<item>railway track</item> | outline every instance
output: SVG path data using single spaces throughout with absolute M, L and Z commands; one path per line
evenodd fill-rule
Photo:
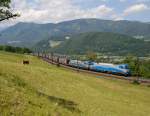
M 52 60 L 49 59 L 44 57 L 40 57 L 40 58 L 48 63 L 55 65 L 57 65 L 71 70 L 85 73 L 94 75 L 101 76 L 108 78 L 112 78 L 126 80 L 132 82 L 137 78 L 135 77 L 127 77 L 121 76 L 110 74 L 97 72 L 86 70 L 81 69 L 72 67 L 66 65 L 60 64 L 57 63 L 52 61 Z M 148 84 L 149 85 L 150 84 L 150 80 L 148 79 L 146 79 L 140 78 L 138 81 L 143 84 Z

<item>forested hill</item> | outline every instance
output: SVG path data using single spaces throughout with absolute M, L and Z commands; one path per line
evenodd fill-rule
M 92 33 L 87 33 L 81 34 L 74 36 L 70 39 L 63 42 L 63 43 L 56 47 L 51 49 L 51 50 L 59 53 L 70 54 L 83 54 L 87 52 L 88 51 L 90 51 L 102 53 L 114 55 L 122 55 L 133 54 L 141 56 L 145 56 L 149 54 L 150 54 L 150 42 L 146 42 L 143 40 L 136 39 L 125 35 L 123 35 L 111 33 L 91 32 Z
M 150 24 L 146 23 L 139 22 L 133 21 L 113 21 L 109 20 L 91 19 L 78 19 L 76 20 L 68 21 L 55 24 L 49 23 L 50 24 L 45 24 L 25 23 L 19 23 L 11 27 L 6 29 L 1 32 L 0 41 L 1 44 L 6 44 L 19 46 L 30 47 L 42 40 L 50 38 L 52 36 L 67 36 L 81 33 L 90 32 L 110 32 L 128 35 L 142 38 L 147 38 L 147 40 L 150 36 Z

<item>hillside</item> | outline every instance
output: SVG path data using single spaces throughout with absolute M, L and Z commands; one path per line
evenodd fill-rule
M 92 33 L 87 33 L 81 34 L 71 37 L 72 38 L 63 42 L 63 43 L 56 47 L 49 50 L 51 51 L 64 54 L 84 54 L 90 51 L 102 53 L 113 55 L 122 55 L 133 54 L 141 56 L 145 56 L 149 54 L 150 54 L 150 42 L 146 42 L 143 40 L 136 39 L 125 35 L 116 34 L 112 33 L 90 32 Z
M 25 23 L 19 23 L 9 28 L 2 31 L 1 33 L 0 40 L 0 44 L 8 44 L 18 46 L 30 47 L 32 46 L 41 40 L 50 38 L 52 36 L 62 36 L 66 35 L 67 36 L 81 33 L 90 32 L 110 32 L 123 34 L 131 36 L 141 36 L 145 38 L 148 38 L 150 35 L 150 24 L 140 22 L 128 21 L 113 21 L 109 20 L 91 19 L 78 19 L 76 20 L 68 21 L 55 24 L 49 23 L 50 24 L 45 24 Z
M 42 24 L 28 23 L 19 23 L 15 25 L 11 27 L 10 27 L 5 30 L 1 32 L 0 40 L 0 44 L 6 44 L 22 47 L 30 47 L 32 46 L 39 41 L 45 39 L 47 39 L 49 35 L 49 31 L 53 26 L 53 24 L 45 24 L 47 25 Z
M 49 39 L 45 39 L 38 42 L 30 49 L 34 49 L 32 50 L 35 51 L 39 52 L 40 50 L 40 52 L 45 51 L 49 51 L 50 49 L 51 48 L 56 47 L 54 46 L 53 45 L 54 42 L 59 44 L 55 44 L 57 45 L 55 46 L 59 45 L 64 41 L 66 40 L 64 36 L 56 37 L 52 36 L 54 37 L 50 37 Z
M 39 116 L 43 115 L 46 116 L 50 115 L 55 116 L 100 116 L 98 115 L 107 116 L 109 115 L 114 116 L 147 116 L 150 112 L 150 91 L 149 93 L 150 88 L 145 86 L 139 85 L 139 86 L 131 84 L 125 81 L 112 79 L 108 79 L 100 77 L 96 77 L 91 75 L 74 72 L 63 68 L 50 65 L 35 57 L 26 55 L 22 55 L 0 52 L 0 111 L 2 116 L 7 116 L 11 115 L 20 116 Z M 30 61 L 30 65 L 22 65 L 22 59 L 26 59 Z

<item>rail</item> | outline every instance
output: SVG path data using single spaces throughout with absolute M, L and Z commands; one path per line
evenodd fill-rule
M 73 67 L 68 66 L 63 64 L 58 64 L 60 63 L 55 62 L 47 57 L 45 56 L 37 56 L 39 57 L 45 61 L 51 64 L 56 65 L 69 69 L 76 71 L 77 71 L 81 72 L 95 75 L 100 76 L 106 77 L 109 78 L 114 78 L 118 79 L 127 80 L 132 82 L 137 78 L 135 77 L 128 77 L 115 75 L 106 73 L 97 72 L 86 70 Z M 146 84 L 150 84 L 150 80 L 148 79 L 139 78 L 141 79 L 137 80 L 141 83 Z

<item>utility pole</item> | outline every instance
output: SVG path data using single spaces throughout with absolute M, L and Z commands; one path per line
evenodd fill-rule
M 140 67 L 140 60 L 138 56 L 135 61 L 135 69 L 137 78 L 136 79 L 139 84 L 140 81 L 140 74 L 141 76 Z
M 77 72 L 79 72 L 79 66 L 78 55 L 77 58 Z

